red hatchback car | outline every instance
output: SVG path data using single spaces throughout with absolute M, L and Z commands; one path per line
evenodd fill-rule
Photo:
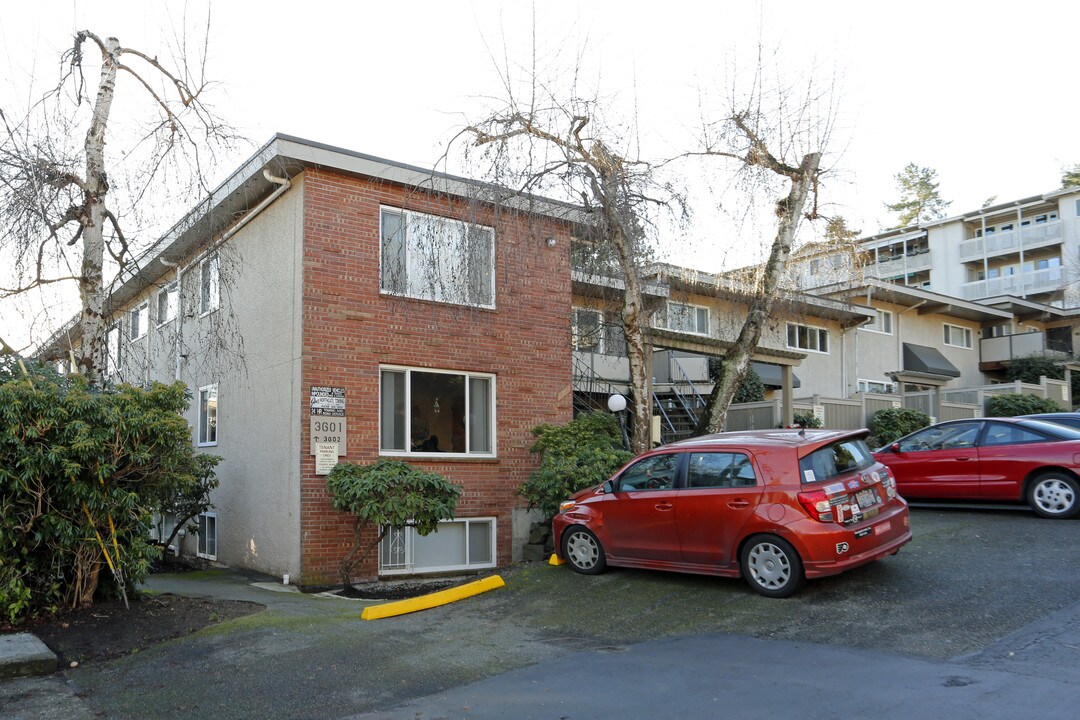
M 998 502 L 1027 502 L 1038 515 L 1049 518 L 1069 518 L 1080 513 L 1080 432 L 1072 428 L 1037 420 L 1018 418 L 987 418 L 944 422 L 924 428 L 874 452 L 874 457 L 892 470 L 901 494 L 910 499 L 943 499 Z
M 908 510 L 886 468 L 875 461 L 864 441 L 867 431 L 772 430 L 716 434 L 663 446 L 639 456 L 602 485 L 582 491 L 563 503 L 552 524 L 557 553 L 578 573 L 599 574 L 609 565 L 743 578 L 761 595 L 784 598 L 795 592 L 805 579 L 833 575 L 895 553 L 911 539 Z

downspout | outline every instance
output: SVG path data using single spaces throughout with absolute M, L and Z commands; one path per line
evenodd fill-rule
M 194 266 L 199 263 L 233 236 L 249 222 L 291 187 L 291 183 L 288 177 L 278 177 L 271 174 L 269 170 L 263 169 L 263 175 L 265 179 L 279 186 L 272 193 L 254 207 L 238 222 L 230 228 L 198 254 L 187 264 L 179 268 L 176 279 L 177 287 L 177 323 L 175 347 L 175 380 L 181 380 L 182 359 L 181 350 L 182 346 L 183 308 L 183 275 Z M 159 257 L 160 262 L 169 267 L 176 267 L 179 263 L 171 263 Z

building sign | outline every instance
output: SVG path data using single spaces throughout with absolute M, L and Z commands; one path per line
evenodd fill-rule
M 309 402 L 310 408 L 310 454 L 316 456 L 318 462 L 320 444 L 336 445 L 336 457 L 346 456 L 347 452 L 347 420 L 345 416 L 345 389 L 341 387 L 311 386 Z
M 311 415 L 345 417 L 345 389 L 340 387 L 311 386 L 309 402 Z
M 337 443 L 320 443 L 316 443 L 315 462 L 315 471 L 316 475 L 328 475 L 338 462 L 339 452 Z

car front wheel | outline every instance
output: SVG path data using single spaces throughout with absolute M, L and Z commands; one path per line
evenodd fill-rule
M 1075 478 L 1060 472 L 1049 472 L 1038 477 L 1029 485 L 1027 501 L 1036 514 L 1046 518 L 1072 518 L 1080 511 L 1080 485 Z
M 603 572 L 606 568 L 606 562 L 602 546 L 594 534 L 586 528 L 579 526 L 572 526 L 565 531 L 562 540 L 563 557 L 567 560 L 573 570 L 581 574 L 594 575 Z
M 762 595 L 773 598 L 785 598 L 795 593 L 804 581 L 803 568 L 800 557 L 790 543 L 778 537 L 766 535 L 752 537 L 744 546 L 741 553 L 741 568 L 743 576 L 753 589 Z

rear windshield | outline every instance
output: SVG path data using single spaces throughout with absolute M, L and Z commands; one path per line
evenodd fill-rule
M 865 469 L 874 464 L 874 459 L 863 439 L 849 439 L 835 442 L 814 451 L 800 460 L 800 473 L 803 484 L 827 480 L 849 472 Z

